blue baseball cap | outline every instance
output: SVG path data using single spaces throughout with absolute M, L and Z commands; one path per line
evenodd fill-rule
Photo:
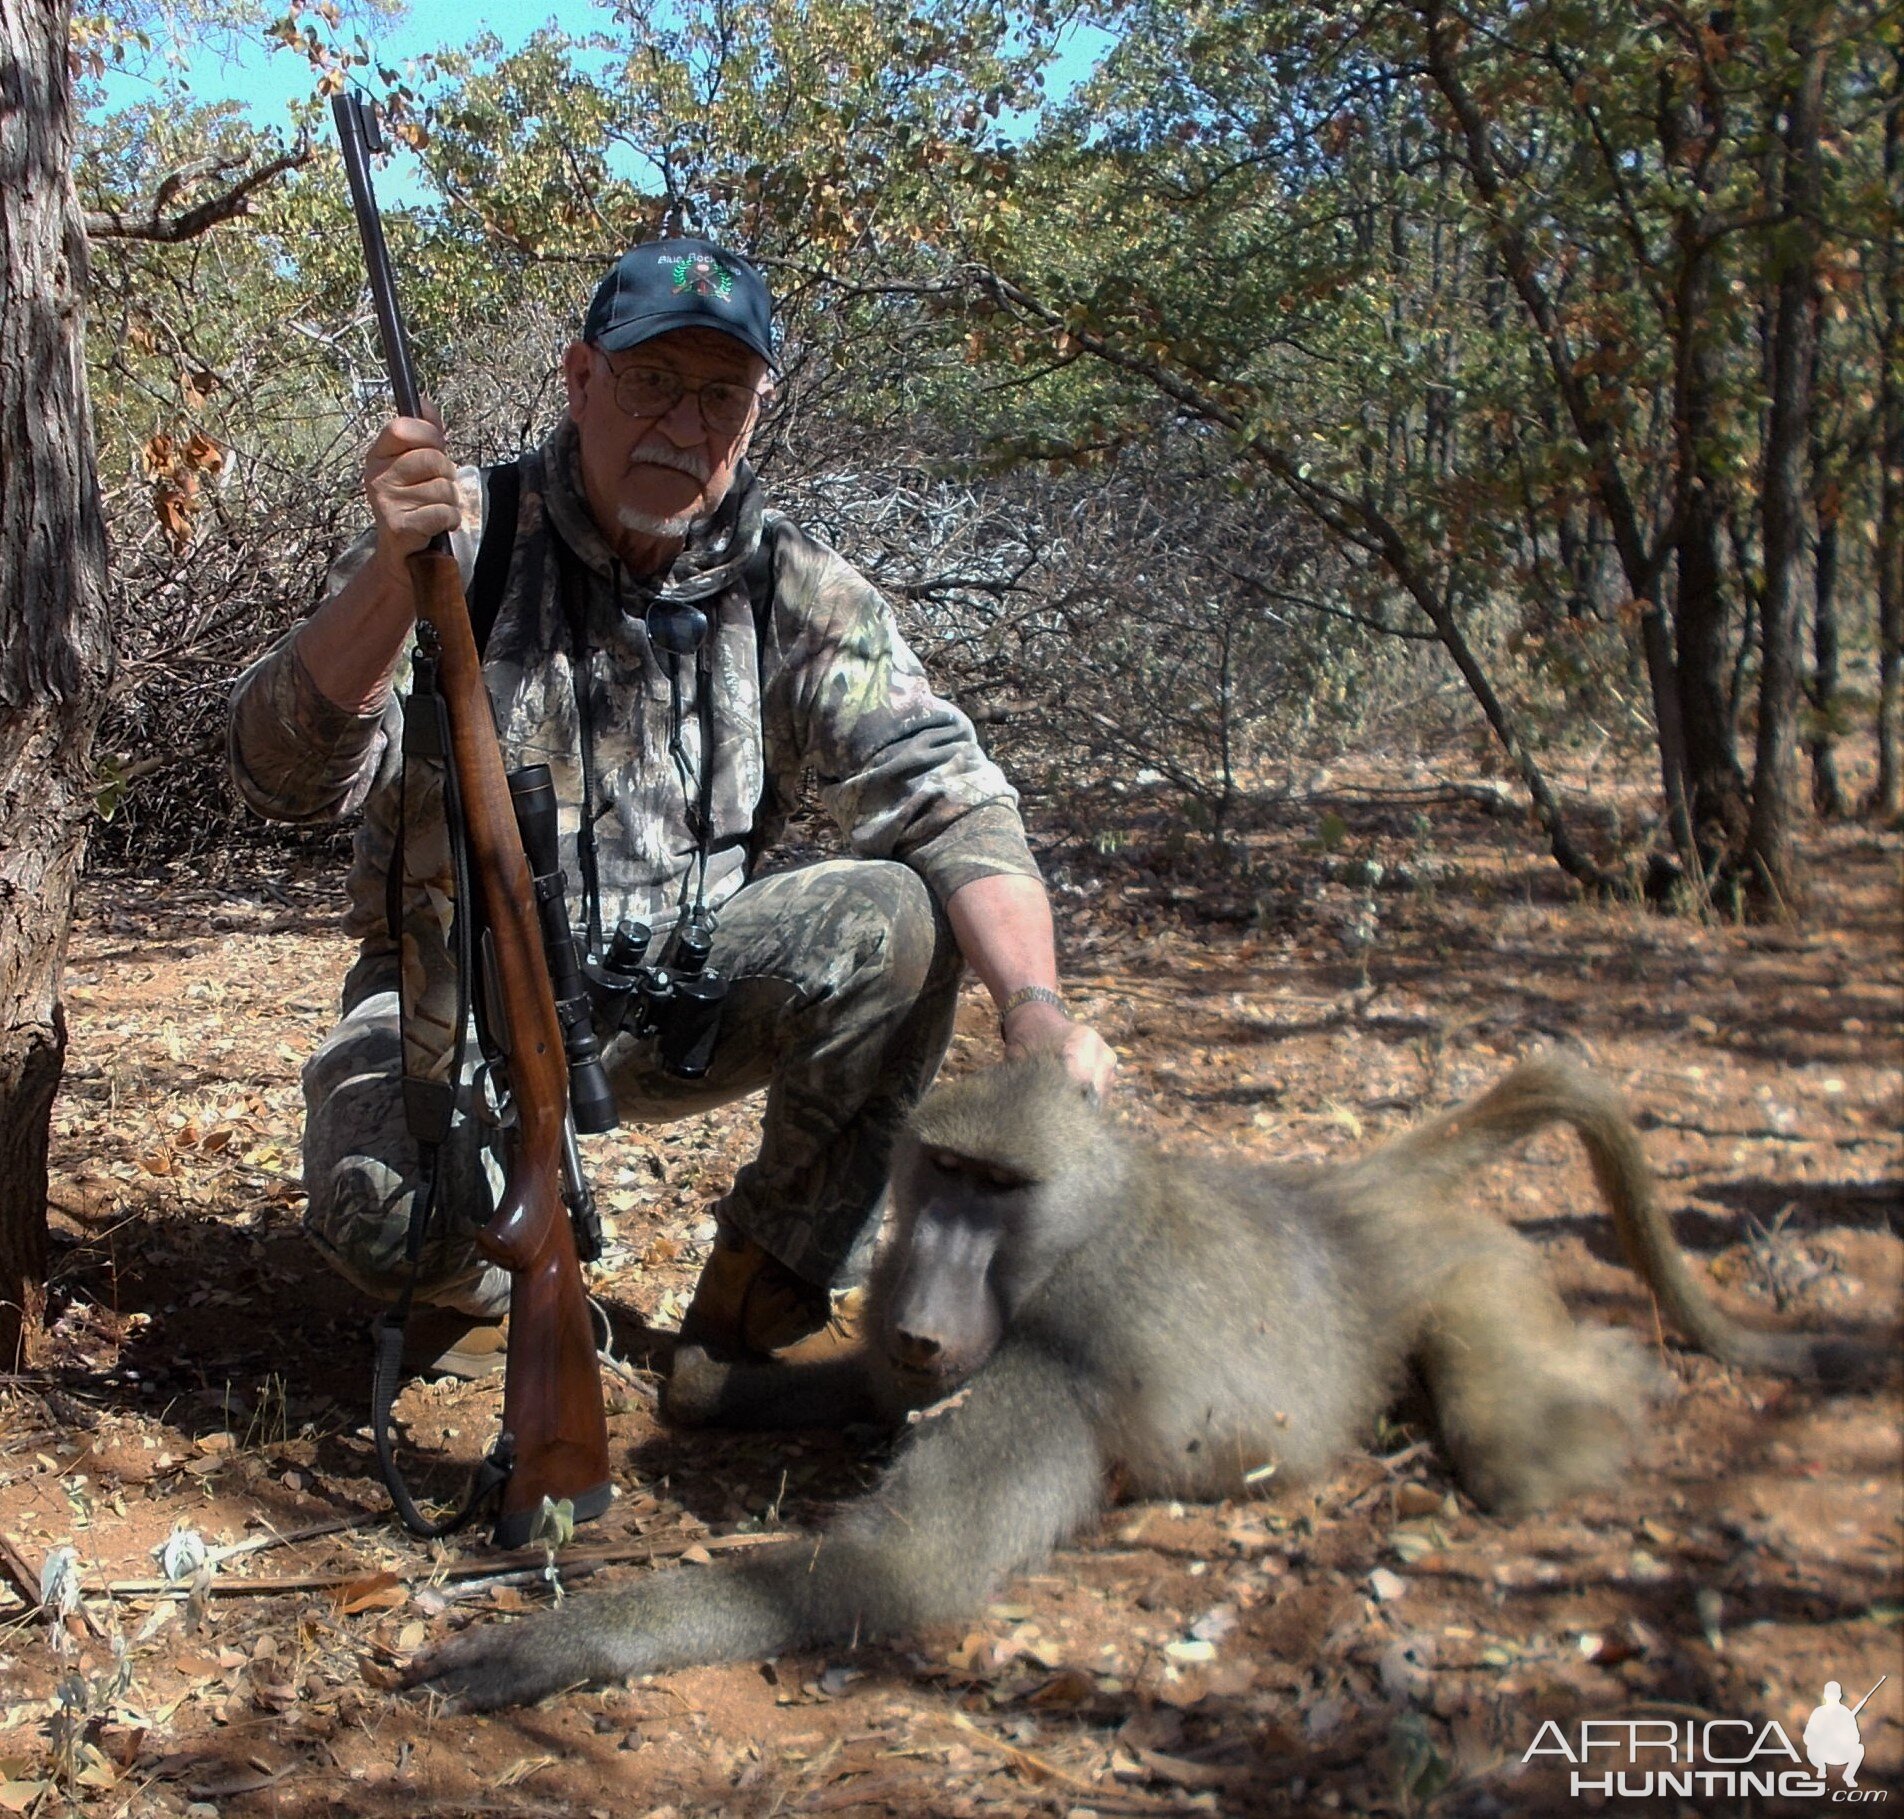
M 733 337 L 775 368 L 772 344 L 772 304 L 763 278 L 745 258 L 702 239 L 676 238 L 642 243 L 622 255 L 596 288 L 585 319 L 582 339 L 606 352 L 624 351 L 670 331 L 694 327 L 712 328 Z

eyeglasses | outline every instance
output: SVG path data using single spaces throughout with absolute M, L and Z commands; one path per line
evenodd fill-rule
M 658 419 L 667 415 L 687 392 L 695 393 L 703 425 L 712 433 L 730 437 L 743 431 L 760 395 L 754 387 L 727 381 L 707 381 L 693 385 L 672 369 L 636 364 L 618 368 L 605 361 L 614 383 L 614 396 L 619 409 L 638 419 Z

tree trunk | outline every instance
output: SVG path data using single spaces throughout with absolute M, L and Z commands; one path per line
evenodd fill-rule
M 1703 872 L 1716 881 L 1735 876 L 1745 842 L 1748 818 L 1744 773 L 1737 759 L 1728 683 L 1729 610 L 1719 550 L 1721 518 L 1710 487 L 1703 478 L 1694 478 L 1675 554 L 1676 586 L 1674 620 L 1678 658 L 1677 680 L 1691 819 Z M 1694 440 L 1703 440 L 1708 378 L 1696 361 L 1690 389 L 1698 395 L 1688 404 L 1698 419 Z M 1698 333 L 1696 325 L 1687 323 L 1686 333 Z
M 71 181 L 72 121 L 67 63 L 69 0 L 0 0 L 0 860 L 0 1367 L 31 1351 L 45 1299 L 48 1117 L 63 1063 L 65 1028 L 58 991 L 78 872 L 93 804 L 93 739 L 111 673 L 103 533 L 83 364 L 83 320 L 88 251 Z
M 1883 288 L 1879 350 L 1880 392 L 1878 411 L 1879 505 L 1876 557 L 1879 634 L 1878 772 L 1868 811 L 1884 821 L 1895 821 L 1904 809 L 1904 375 L 1898 370 L 1904 359 L 1904 250 L 1895 231 L 1881 237 L 1886 246 L 1880 271 Z M 1883 159 L 1886 207 L 1881 217 L 1904 227 L 1904 48 L 1895 53 L 1892 69 L 1893 91 L 1886 108 Z
M 1829 500 L 1818 503 L 1813 595 L 1813 667 L 1809 693 L 1814 722 L 1810 742 L 1812 800 L 1815 811 L 1823 819 L 1840 819 L 1846 814 L 1846 802 L 1836 758 L 1841 663 L 1836 594 L 1838 526 L 1835 508 Z
M 1839 770 L 1837 750 L 1841 715 L 1841 642 L 1836 584 L 1838 575 L 1841 484 L 1817 403 L 1828 372 L 1828 333 L 1822 293 L 1815 290 L 1810 303 L 1812 322 L 1812 419 L 1809 432 L 1810 509 L 1815 531 L 1813 558 L 1812 670 L 1807 689 L 1812 719 L 1809 742 L 1812 805 L 1820 819 L 1843 819 L 1849 810 Z
M 1736 884 L 1748 824 L 1747 779 L 1737 757 L 1735 703 L 1727 681 L 1734 631 L 1720 550 L 1727 490 L 1714 423 L 1719 386 L 1709 339 L 1717 252 L 1704 194 L 1688 195 L 1675 221 L 1676 264 L 1670 325 L 1674 355 L 1673 412 L 1678 527 L 1673 543 L 1675 676 L 1688 810 L 1700 872 L 1711 885 L 1729 896 Z M 1703 100 L 1699 104 L 1702 129 L 1717 130 Z
M 1807 46 L 1787 108 L 1783 155 L 1783 212 L 1790 224 L 1791 240 L 1781 245 L 1770 363 L 1770 397 L 1762 484 L 1764 578 L 1761 613 L 1761 673 L 1751 817 L 1746 854 L 1748 892 L 1762 908 L 1776 914 L 1795 914 L 1802 906 L 1802 885 L 1793 839 L 1797 778 L 1800 624 L 1797 577 L 1804 527 L 1803 471 L 1811 397 L 1813 313 L 1810 304 L 1816 280 L 1819 133 L 1825 56 L 1822 49 Z

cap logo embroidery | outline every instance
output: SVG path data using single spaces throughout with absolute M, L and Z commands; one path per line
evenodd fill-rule
M 673 290 L 676 295 L 691 291 L 703 296 L 717 297 L 724 300 L 730 297 L 734 286 L 734 275 L 725 265 L 707 254 L 698 254 L 679 256 L 661 255 L 657 262 L 668 267 Z

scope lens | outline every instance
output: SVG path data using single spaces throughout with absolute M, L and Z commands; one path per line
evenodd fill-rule
M 507 780 L 531 875 L 543 878 L 559 871 L 557 803 L 550 766 L 537 763 L 511 772 Z

